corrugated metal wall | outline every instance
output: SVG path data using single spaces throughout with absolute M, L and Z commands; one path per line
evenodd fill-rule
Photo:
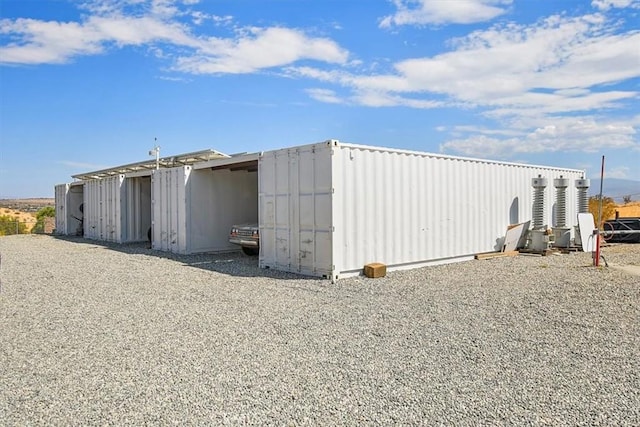
M 84 233 L 85 237 L 92 239 L 122 243 L 123 230 L 122 207 L 121 203 L 124 198 L 124 190 L 123 183 L 125 178 L 124 174 L 111 177 L 86 181 L 84 187 Z
M 545 195 L 547 224 L 552 227 L 553 206 L 555 202 L 553 179 L 562 176 L 575 180 L 582 176 L 582 171 L 500 163 L 342 144 L 333 146 L 333 224 L 335 228 L 333 251 L 335 274 L 360 271 L 366 263 L 377 262 L 400 267 L 422 262 L 446 262 L 455 258 L 468 257 L 480 252 L 499 250 L 508 224 L 530 220 L 532 215 L 532 179 L 540 174 L 549 180 Z M 567 224 L 574 225 L 576 216 L 576 192 L 570 188 L 567 192 Z
M 319 144 L 315 146 L 307 146 L 268 152 L 259 159 L 259 216 L 261 248 L 260 259 L 260 266 L 318 276 L 330 276 L 332 271 L 331 246 L 332 231 L 331 216 L 331 147 Z
M 188 241 L 188 227 L 187 208 L 189 201 L 187 200 L 189 179 L 192 170 L 191 165 L 168 169 L 153 170 L 152 181 L 152 245 L 154 249 L 184 254 L 189 252 Z

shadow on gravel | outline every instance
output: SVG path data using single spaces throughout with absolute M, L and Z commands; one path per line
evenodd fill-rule
M 306 276 L 269 269 L 260 268 L 258 264 L 259 256 L 246 256 L 240 250 L 222 253 L 203 253 L 188 255 L 181 255 L 152 249 L 149 242 L 121 243 L 114 243 L 87 239 L 83 237 L 71 236 L 51 235 L 55 239 L 82 244 L 89 245 L 88 251 L 92 248 L 101 248 L 133 255 L 146 255 L 171 260 L 186 266 L 239 277 L 261 277 L 285 280 L 323 280 L 319 278 Z

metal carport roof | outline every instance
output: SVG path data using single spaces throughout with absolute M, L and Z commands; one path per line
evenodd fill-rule
M 203 162 L 207 162 L 216 159 L 221 159 L 230 158 L 230 156 L 212 149 L 205 150 L 160 158 L 158 162 L 154 159 L 114 167 L 75 175 L 71 175 L 74 179 L 81 180 L 100 179 L 115 175 L 155 170 L 157 167 L 164 168 L 170 168 L 185 165 L 191 165 Z

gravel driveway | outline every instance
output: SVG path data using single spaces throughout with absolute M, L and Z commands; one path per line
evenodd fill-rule
M 352 278 L 334 283 L 256 268 L 257 260 L 239 254 L 178 256 L 148 250 L 142 245 L 104 245 L 86 240 L 31 235 L 0 237 L 0 425 L 181 424 L 268 425 L 640 425 L 640 278 L 615 268 L 592 268 L 590 254 L 577 253 L 545 257 L 523 256 L 466 262 L 391 273 L 383 279 Z M 602 249 L 608 263 L 640 265 L 640 245 L 617 245 Z

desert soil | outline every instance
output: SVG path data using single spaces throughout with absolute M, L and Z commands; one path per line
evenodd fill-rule
M 55 206 L 55 199 L 51 198 L 32 198 L 30 199 L 0 199 L 0 216 L 7 216 L 13 219 L 16 219 L 26 225 L 27 232 L 30 232 L 36 223 L 36 219 L 35 214 L 41 209 L 48 206 Z
M 627 204 L 619 205 L 615 208 L 619 213 L 619 217 L 640 217 L 640 201 L 636 202 L 631 202 Z
M 0 208 L 0 216 L 7 216 L 13 219 L 17 219 L 20 222 L 25 224 L 27 232 L 30 232 L 35 225 L 36 221 L 35 213 L 18 211 L 13 209 L 7 208 Z

